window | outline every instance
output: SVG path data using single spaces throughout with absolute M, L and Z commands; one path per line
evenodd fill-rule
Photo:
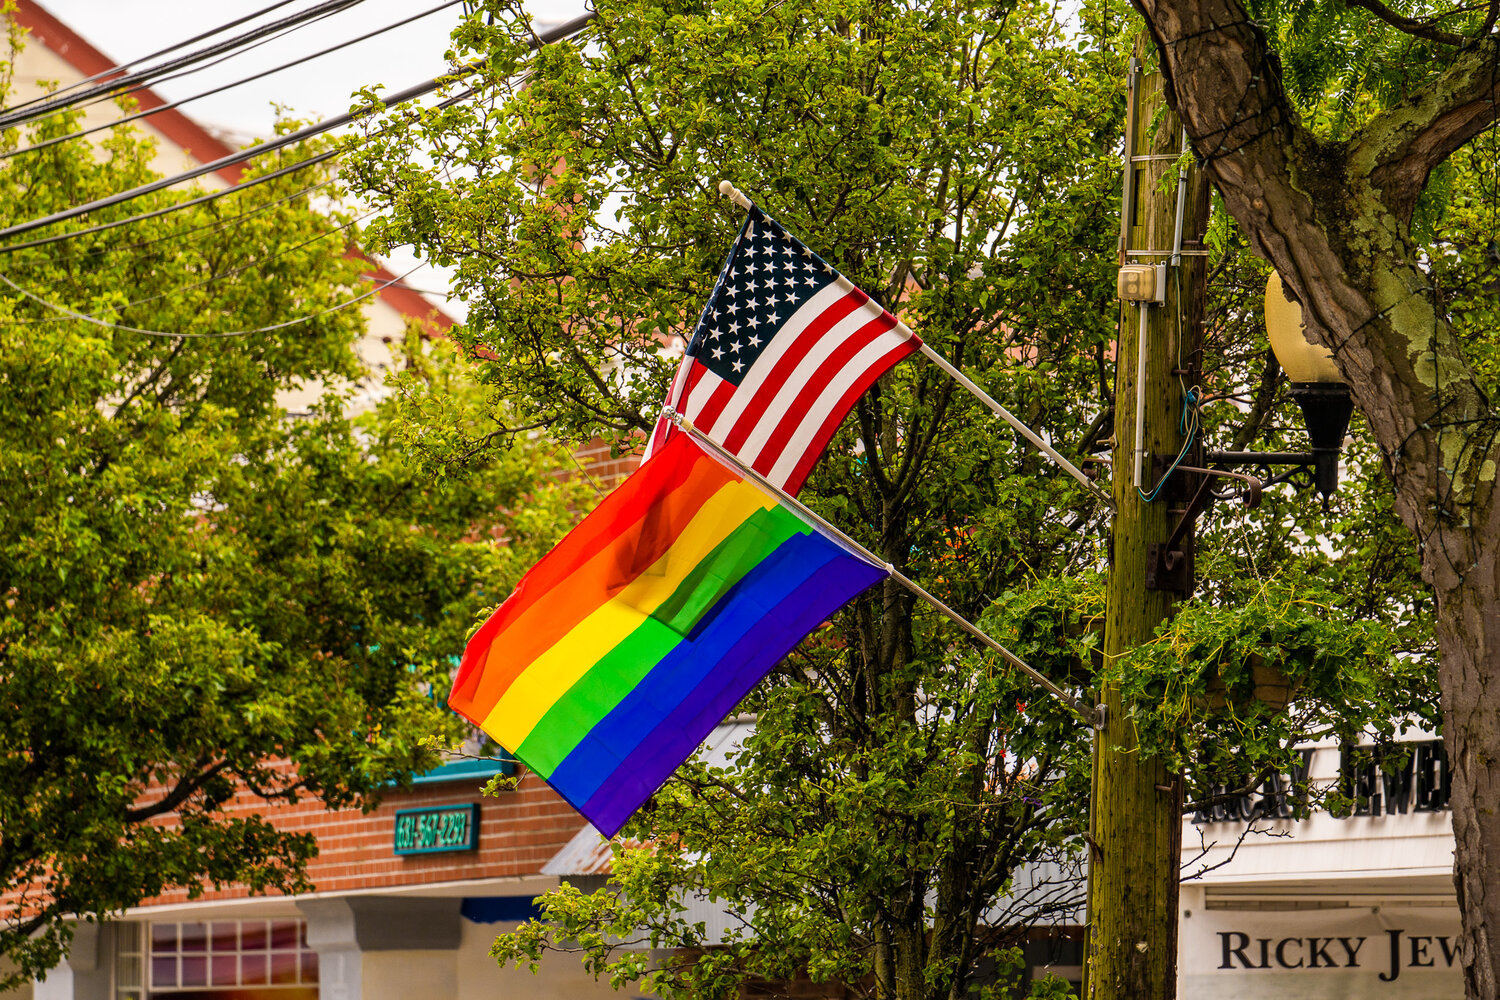
M 115 993 L 116 1000 L 144 1000 L 144 930 L 147 925 L 134 922 L 122 922 L 115 925 L 116 942 Z
M 272 994 L 279 1000 L 299 1000 L 317 997 L 318 955 L 306 945 L 306 923 L 296 920 L 249 920 L 169 923 L 133 923 L 117 925 L 115 1000 L 238 1000 Z

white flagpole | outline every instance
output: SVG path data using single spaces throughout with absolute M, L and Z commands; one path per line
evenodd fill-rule
M 884 568 L 898 583 L 926 602 L 1060 700 L 1090 726 L 1102 729 L 1102 706 L 1091 708 L 1081 699 L 1066 691 L 902 573 L 890 563 L 883 560 L 795 498 L 770 482 L 728 450 L 696 428 L 691 420 L 669 407 L 663 407 L 662 415 L 722 459 L 739 470 L 780 503 L 788 507 L 832 536 L 842 544 L 873 564 Z
M 1035 432 L 985 392 L 976 384 L 919 338 L 920 349 L 922 353 L 1030 442 L 1107 506 L 1113 508 L 1112 498 L 1097 486 L 1094 481 L 1057 451 Z M 748 211 L 753 203 L 728 180 L 722 180 L 717 189 L 736 205 Z M 896 329 L 903 337 L 914 337 L 913 331 L 898 319 Z

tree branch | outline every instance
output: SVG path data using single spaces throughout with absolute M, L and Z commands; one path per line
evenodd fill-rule
M 222 761 L 203 771 L 208 759 L 205 755 L 195 762 L 192 773 L 183 775 L 170 792 L 162 798 L 145 806 L 126 810 L 122 818 L 127 823 L 138 823 L 171 812 L 188 799 L 191 795 L 228 766 L 228 761 Z
M 1368 170 L 1371 185 L 1397 218 L 1407 222 L 1432 170 L 1500 116 L 1500 37 L 1488 36 L 1459 54 L 1441 74 L 1400 103 L 1376 116 L 1350 148 L 1349 165 L 1356 170 Z
M 1388 25 L 1406 34 L 1445 45 L 1460 47 L 1470 41 L 1462 35 L 1440 29 L 1431 23 L 1406 17 L 1397 13 L 1376 0 L 1344 0 L 1347 5 L 1364 9 Z

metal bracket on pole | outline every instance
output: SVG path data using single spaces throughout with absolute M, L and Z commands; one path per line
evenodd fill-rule
M 1120 263 L 1123 263 L 1129 242 L 1129 230 L 1133 222 L 1137 194 L 1133 181 L 1133 157 L 1138 121 L 1138 104 L 1142 65 L 1139 59 L 1132 55 L 1127 75 L 1127 103 L 1123 158 L 1123 205 L 1121 230 L 1119 240 Z
M 1173 244 L 1173 250 L 1170 262 L 1174 267 L 1181 265 L 1186 194 L 1187 188 L 1187 172 L 1179 169 L 1176 197 L 1175 220 Z M 1187 150 L 1188 140 L 1186 126 L 1182 130 L 1182 150 Z

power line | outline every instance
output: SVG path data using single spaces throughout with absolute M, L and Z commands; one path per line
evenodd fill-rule
M 296 244 L 279 250 L 272 254 L 232 268 L 199 281 L 174 287 L 148 297 L 129 301 L 119 308 L 123 310 L 161 299 L 169 295 L 219 283 L 253 270 L 262 270 L 274 261 L 343 231 L 377 213 L 380 209 L 372 209 L 347 221 Z
M 117 97 L 148 89 L 152 85 L 156 85 L 196 74 L 263 46 L 280 40 L 305 27 L 340 14 L 349 7 L 337 7 L 323 12 L 305 22 L 293 25 L 266 37 L 255 40 L 241 48 L 228 52 L 200 65 L 195 65 L 156 77 L 148 83 L 133 87 L 119 94 L 111 94 L 100 98 L 92 103 L 102 103 Z
M 363 0 L 326 0 L 313 7 L 155 66 L 125 74 L 88 87 L 81 93 L 60 100 L 51 95 L 41 99 L 41 107 L 31 111 L 9 110 L 0 114 L 0 128 L 7 130 L 53 115 L 70 107 L 112 99 L 143 88 L 153 80 L 170 78 L 166 74 L 217 56 L 225 58 L 254 47 L 246 44 L 282 34 L 352 6 Z
M 304 187 L 274 200 L 228 217 L 180 229 L 152 238 L 118 246 L 92 249 L 81 253 L 64 254 L 46 258 L 18 262 L 15 266 L 33 268 L 90 258 L 106 253 L 118 253 L 150 246 L 202 230 L 210 230 L 201 238 L 184 242 L 192 243 L 232 228 L 248 219 L 335 183 L 333 178 L 329 178 Z M 116 270 L 127 262 L 95 269 L 99 271 Z M 136 221 L 141 217 L 132 217 L 131 221 Z M 79 231 L 78 236 L 88 231 Z M 259 183 L 258 179 L 248 183 Z
M 155 210 L 129 216 L 82 229 L 2 247 L 0 254 L 55 243 L 101 232 L 162 216 L 238 194 L 262 183 L 268 182 L 326 161 L 339 154 L 342 149 L 330 149 L 272 172 L 241 181 L 230 187 L 171 204 Z M 466 99 L 474 93 L 470 88 L 438 104 L 436 108 L 445 108 Z M 331 179 L 309 186 L 280 200 L 288 200 L 331 183 Z M 73 259 L 90 253 L 51 259 Z M 232 218 L 256 214 L 256 209 Z M 264 146 L 250 147 L 254 151 L 261 151 Z M 160 241 L 151 239 L 144 244 Z M 192 228 L 180 232 L 192 232 Z
M 202 339 L 236 337 L 275 331 L 306 323 L 353 306 L 393 285 L 400 283 L 418 270 L 428 265 L 427 260 L 401 275 L 376 285 L 363 294 L 310 315 L 279 323 L 245 330 L 202 332 L 171 332 L 154 330 L 113 323 L 46 300 L 12 281 L 6 274 L 0 272 L 0 281 L 24 296 L 49 309 L 77 320 L 108 329 L 166 338 L 187 338 Z
M 213 201 L 223 197 L 241 192 L 255 186 L 307 168 L 332 158 L 340 150 L 330 149 L 278 170 L 243 181 L 231 187 L 166 206 L 162 208 L 86 228 L 15 244 L 0 246 L 0 253 L 7 253 L 88 235 L 161 216 Z M 59 213 L 71 218 L 97 207 L 102 207 L 102 202 L 95 202 L 70 215 Z M 145 185 L 152 190 L 133 189 L 140 192 L 136 197 L 159 190 L 165 185 L 160 182 L 154 185 Z M 28 232 L 41 226 L 24 223 L 17 227 Z M 49 224 L 50 218 L 40 221 L 42 225 Z M 111 204 L 119 202 L 103 199 Z M 251 147 L 260 151 L 264 147 Z
M 262 183 L 268 182 L 326 161 L 343 151 L 335 147 L 272 172 L 241 181 L 230 187 L 171 204 L 155 210 L 129 216 L 83 229 L 1 247 L 0 254 L 55 243 L 101 232 L 162 216 L 238 194 Z M 466 90 L 436 105 L 439 109 L 449 107 L 473 95 L 473 89 Z M 331 179 L 309 186 L 283 199 L 287 200 L 330 183 Z M 250 147 L 250 151 L 263 151 L 263 146 Z M 72 259 L 83 254 L 54 259 Z M 240 216 L 255 214 L 255 209 Z
M 0 110 L 0 115 L 9 114 L 38 103 L 54 100 L 71 91 L 124 72 L 140 63 L 156 58 L 203 40 L 257 18 L 295 1 L 291 0 L 280 0 L 266 7 L 229 22 L 126 63 L 118 64 L 57 90 Z
M 24 147 L 0 153 L 0 160 L 39 150 L 70 140 L 80 138 L 174 109 L 186 104 L 263 78 L 359 43 L 426 17 L 459 3 L 465 0 L 444 0 L 440 4 L 412 16 L 310 54 L 283 63 L 277 66 L 160 106 L 131 114 L 113 121 L 56 137 Z
M 0 229 L 0 239 L 21 235 L 150 194 L 303 141 L 355 121 L 359 115 L 350 111 L 261 144 L 256 145 L 169 177 L 37 219 Z M 453 74 L 428 80 L 383 99 L 382 104 L 387 108 L 428 94 L 456 78 L 481 69 L 483 64 L 477 61 L 460 68 Z M 595 18 L 595 13 L 589 13 L 531 37 L 527 48 L 534 50 L 575 34 Z M 113 224 L 0 247 L 0 253 L 8 253 L 20 249 L 68 239 L 130 220 L 122 220 Z M 233 192 L 244 183 L 223 192 L 217 192 L 183 205 L 198 203 Z M 310 159 L 326 158 L 335 154 L 335 149 Z M 141 217 L 163 214 L 168 210 L 161 210 Z
M 12 129 L 36 120 L 52 116 L 64 109 L 95 100 L 105 100 L 135 89 L 172 71 L 201 62 L 226 52 L 233 53 L 244 49 L 247 42 L 257 41 L 288 29 L 299 27 L 327 15 L 350 8 L 364 0 L 326 0 L 313 7 L 147 69 L 135 71 L 90 87 L 80 94 L 61 101 L 46 100 L 40 108 L 29 112 L 0 114 L 0 129 Z

